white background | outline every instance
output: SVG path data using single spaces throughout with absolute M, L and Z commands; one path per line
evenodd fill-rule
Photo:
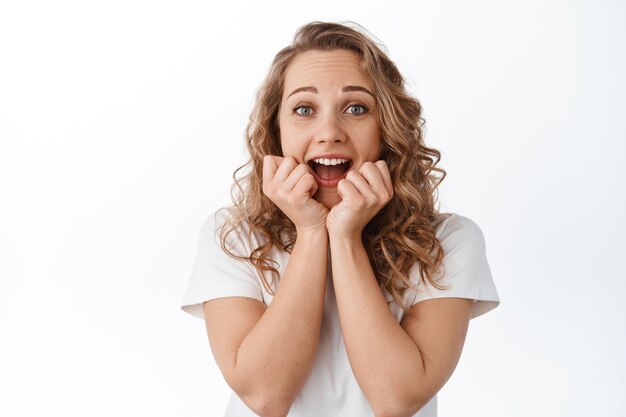
M 356 20 L 383 41 L 425 109 L 427 143 L 444 153 L 440 165 L 449 173 L 440 190 L 441 211 L 453 211 L 475 220 L 485 234 L 488 257 L 502 303 L 497 309 L 471 322 L 465 348 L 456 372 L 439 394 L 440 416 L 626 416 L 626 325 L 624 256 L 626 251 L 625 144 L 626 3 L 622 1 L 532 1 L 296 2 L 275 3 L 234 1 L 227 6 L 197 1 L 2 1 L 0 14 L 0 416 L 220 416 L 230 393 L 211 356 L 202 321 L 180 311 L 179 305 L 194 258 L 199 227 L 210 211 L 228 203 L 232 171 L 244 161 L 243 132 L 255 93 L 275 53 L 289 43 L 297 27 L 313 20 Z

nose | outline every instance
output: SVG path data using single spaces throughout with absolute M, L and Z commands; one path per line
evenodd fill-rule
M 334 143 L 346 141 L 347 135 L 340 119 L 334 114 L 326 114 L 318 119 L 319 123 L 316 137 L 316 141 L 320 143 Z

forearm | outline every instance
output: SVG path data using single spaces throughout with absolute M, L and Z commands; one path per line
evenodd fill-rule
M 424 373 L 421 354 L 417 346 L 395 319 L 379 287 L 365 250 L 360 240 L 349 240 L 330 237 L 333 281 L 345 346 L 355 376 L 374 411 L 387 410 L 392 403 L 394 409 L 409 409 L 414 400 Z
M 328 238 L 325 230 L 298 235 L 283 277 L 270 305 L 256 324 L 241 343 L 236 360 L 236 373 L 246 395 L 256 398 L 262 397 L 264 403 L 290 405 L 304 385 L 315 358 L 320 330 L 326 284 L 328 249 Z

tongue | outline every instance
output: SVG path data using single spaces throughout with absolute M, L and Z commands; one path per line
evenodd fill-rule
M 328 166 L 319 164 L 315 164 L 315 171 L 317 175 L 323 179 L 334 179 L 339 177 L 343 175 L 346 169 L 345 170 L 344 164 L 340 164 L 332 166 Z

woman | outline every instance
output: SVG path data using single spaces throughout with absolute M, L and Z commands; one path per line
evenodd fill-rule
M 441 153 L 423 144 L 421 105 L 405 91 L 403 78 L 384 52 L 357 26 L 315 22 L 298 29 L 292 45 L 278 52 L 258 96 L 247 131 L 248 164 L 250 170 L 240 178 L 235 171 L 234 206 L 211 215 L 201 229 L 197 258 L 181 308 L 205 320 L 211 350 L 225 379 L 233 391 L 225 416 L 436 416 L 436 394 L 449 378 L 459 359 L 470 319 L 497 307 L 499 300 L 486 259 L 483 234 L 475 223 L 461 215 L 437 213 L 434 192 L 446 173 L 436 166 Z

